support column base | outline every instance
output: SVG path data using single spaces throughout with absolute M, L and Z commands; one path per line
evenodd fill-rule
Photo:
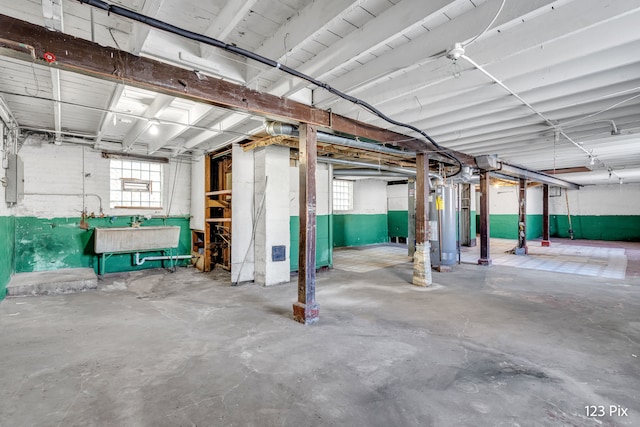
M 541 246 L 544 247 L 549 247 L 551 246 L 551 242 L 548 240 L 542 240 L 541 242 Z
M 294 320 L 300 323 L 307 325 L 315 323 L 319 320 L 319 305 L 316 303 L 309 305 L 299 302 L 293 303 L 293 312 Z
M 492 265 L 492 260 L 490 259 L 479 259 L 478 261 L 478 265 L 488 266 Z
M 518 248 L 517 246 L 514 250 L 515 255 L 528 255 L 528 247 L 524 246 L 526 247 Z
M 416 244 L 416 249 L 414 255 L 414 260 L 413 277 L 412 282 L 414 286 L 427 287 L 432 284 L 432 279 L 430 259 L 430 242 Z

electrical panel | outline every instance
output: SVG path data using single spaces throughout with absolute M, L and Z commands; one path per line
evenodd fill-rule
M 19 156 L 11 153 L 8 157 L 8 167 L 6 170 L 6 177 L 5 200 L 8 203 L 16 203 L 23 198 L 24 190 L 24 182 L 23 163 Z

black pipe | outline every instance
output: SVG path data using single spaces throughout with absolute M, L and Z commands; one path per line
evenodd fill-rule
M 242 48 L 228 44 L 216 39 L 181 28 L 142 14 L 115 5 L 111 5 L 101 0 L 77 0 L 82 4 L 86 3 L 89 5 L 126 18 L 143 23 L 152 27 L 231 52 L 281 70 L 286 73 L 316 85 L 339 97 L 362 107 L 388 123 L 415 131 L 421 135 L 430 142 L 443 154 L 458 164 L 459 170 L 450 177 L 458 175 L 462 169 L 462 162 L 456 157 L 441 146 L 425 132 L 412 125 L 397 121 L 389 117 L 367 102 L 338 90 L 328 84 L 278 62 Z

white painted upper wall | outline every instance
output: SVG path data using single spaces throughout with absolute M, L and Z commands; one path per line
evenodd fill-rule
M 329 197 L 329 184 L 330 180 L 329 173 L 329 166 L 325 164 L 319 163 L 316 170 L 316 215 L 327 215 L 330 213 Z M 299 216 L 299 167 L 289 167 L 290 179 L 290 191 L 289 196 L 290 216 Z
M 172 161 L 164 166 L 163 199 L 163 209 L 158 210 L 140 209 L 110 209 L 110 160 L 102 158 L 101 152 L 90 148 L 71 145 L 60 145 L 31 143 L 23 146 L 19 154 L 24 163 L 24 199 L 16 206 L 16 216 L 32 216 L 48 218 L 57 217 L 80 217 L 83 207 L 83 193 L 87 195 L 85 205 L 87 212 L 100 215 L 100 198 L 105 216 L 116 215 L 127 215 L 178 216 L 189 215 L 190 207 L 191 165 L 185 162 Z
M 255 267 L 254 256 L 254 243 L 252 238 L 254 219 L 254 171 L 255 167 L 253 150 L 246 152 L 237 144 L 233 144 L 232 149 L 232 237 L 233 241 L 231 254 L 232 270 L 231 278 L 232 282 L 240 282 L 253 280 Z
M 205 230 L 205 224 L 205 156 L 201 155 L 193 158 L 191 169 L 191 213 L 190 228 L 196 230 Z
M 344 212 L 346 214 L 387 214 L 387 181 L 372 179 L 364 179 L 354 181 L 353 190 L 353 210 Z
M 518 215 L 519 211 L 518 202 L 518 186 L 499 186 L 497 187 L 492 185 L 490 195 L 490 214 L 495 215 Z M 542 214 L 542 187 L 532 187 L 527 189 L 527 207 L 526 212 L 530 215 Z
M 13 215 L 14 209 L 12 208 L 8 208 L 5 202 L 5 193 L 6 189 L 5 189 L 4 185 L 0 185 L 0 216 L 9 216 Z M 5 153 L 3 150 L 3 146 L 2 142 L 4 137 L 3 134 L 4 127 L 2 121 L 0 121 L 0 159 L 4 159 Z M 6 175 L 6 170 L 0 167 L 0 177 L 4 178 Z
M 408 184 L 397 184 L 393 185 L 387 185 L 387 207 L 388 211 L 408 211 Z
M 595 186 L 587 186 L 583 187 L 579 190 L 569 190 L 568 194 L 569 204 L 569 211 L 571 215 L 640 215 L 640 184 L 636 183 L 628 184 L 620 184 L 616 183 L 614 184 Z M 565 190 L 563 188 L 561 196 L 557 197 L 550 197 L 550 214 L 554 215 L 566 215 L 567 213 Z

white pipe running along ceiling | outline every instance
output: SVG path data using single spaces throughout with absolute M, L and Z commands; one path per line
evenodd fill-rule
M 586 168 L 583 173 L 589 183 L 605 183 L 624 175 L 623 182 L 640 182 L 635 170 L 640 169 L 640 56 L 633 54 L 640 50 L 640 2 L 636 0 L 540 0 L 518 1 L 490 0 L 441 0 L 429 2 L 414 0 L 271 0 L 230 2 L 223 0 L 117 0 L 115 4 L 252 51 L 309 74 L 349 94 L 363 99 L 394 119 L 417 127 L 432 135 L 439 144 L 475 155 L 496 154 L 503 160 L 539 170 Z M 235 113 L 64 72 L 52 73 L 45 67 L 3 58 L 0 62 L 0 95 L 21 125 L 62 133 L 86 134 L 95 144 L 139 153 L 159 155 L 199 152 L 227 145 L 263 129 L 261 118 Z M 243 58 L 93 9 L 74 0 L 48 0 L 41 3 L 0 0 L 2 13 L 86 39 L 202 72 L 203 76 L 221 77 L 264 91 L 285 96 L 416 137 L 403 128 L 392 126 L 323 90 Z M 463 44 L 465 53 L 477 66 L 461 59 L 454 61 L 446 55 L 458 42 Z M 520 100 L 482 72 L 477 65 L 519 96 Z M 541 114 L 534 113 L 522 100 Z

